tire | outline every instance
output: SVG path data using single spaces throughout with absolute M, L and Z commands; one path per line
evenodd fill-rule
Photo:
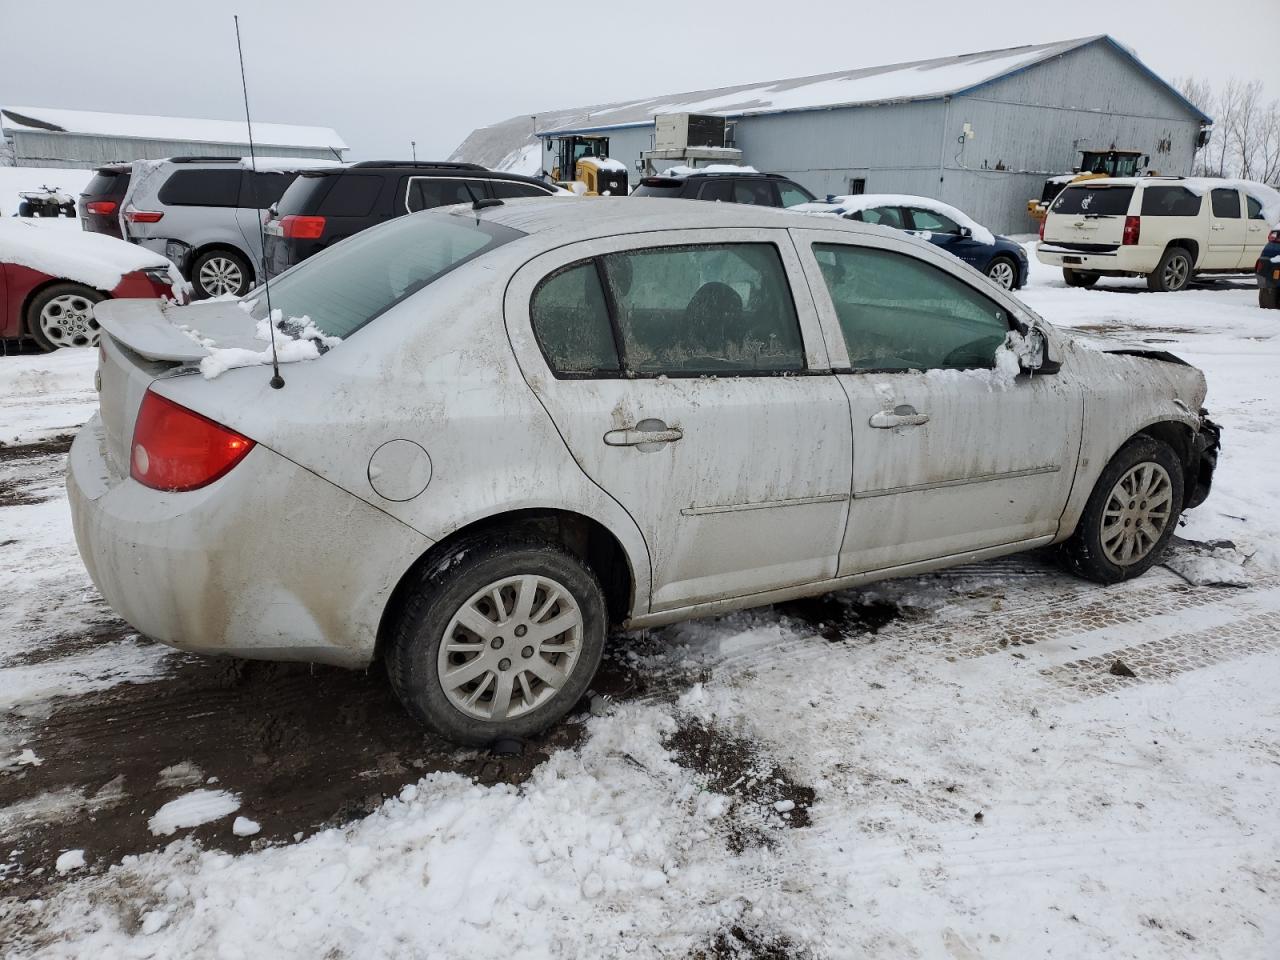
M 409 713 L 442 737 L 466 746 L 483 746 L 503 738 L 522 739 L 541 732 L 559 721 L 584 695 L 601 661 L 607 630 L 607 611 L 603 592 L 594 573 L 582 561 L 554 542 L 520 535 L 486 536 L 465 542 L 418 572 L 394 621 L 388 640 L 387 667 L 392 686 Z M 536 627 L 564 618 L 566 630 L 535 639 Z M 508 690 L 508 713 L 498 720 L 492 717 L 503 689 Z M 444 679 L 448 671 L 471 668 L 462 683 L 451 686 Z M 525 588 L 531 612 L 515 624 Z M 504 608 L 500 615 L 492 591 L 497 588 Z M 442 651 L 447 633 L 455 649 Z M 558 686 L 543 677 L 557 677 Z M 540 663 L 535 671 L 524 666 Z
M 69 204 L 62 204 L 59 208 L 60 215 L 70 218 L 76 218 L 76 208 L 74 203 Z
M 1069 287 L 1088 288 L 1094 286 L 1099 279 L 1099 275 L 1094 273 L 1087 273 L 1064 268 L 1063 273 L 1064 280 Z
M 1018 282 L 1018 266 L 1011 258 L 1003 256 L 996 256 L 988 265 L 985 272 L 987 277 L 1003 289 L 1011 291 L 1017 288 Z
M 251 273 L 246 259 L 238 253 L 223 249 L 215 249 L 203 253 L 194 260 L 189 276 L 193 286 L 195 299 L 203 299 L 220 296 L 231 293 L 238 297 L 246 293 L 251 287 Z
M 42 351 L 51 352 L 62 347 L 96 347 L 100 338 L 100 328 L 92 312 L 92 306 L 106 298 L 104 294 L 80 283 L 64 282 L 50 285 L 39 292 L 28 304 L 25 311 L 25 325 L 27 333 Z
M 20 201 L 18 208 L 18 216 L 20 217 L 29 218 L 35 216 L 34 207 L 29 201 Z
M 1149 290 L 1156 292 L 1178 292 L 1185 288 L 1192 278 L 1194 265 L 1190 253 L 1185 247 L 1171 246 L 1165 251 L 1156 268 L 1146 279 Z
M 1280 309 L 1280 287 L 1259 287 L 1259 307 L 1266 309 Z
M 1139 576 L 1159 561 L 1176 528 L 1184 500 L 1184 478 L 1182 465 L 1168 444 L 1140 434 L 1131 439 L 1109 462 L 1096 483 L 1074 533 L 1060 548 L 1066 565 L 1076 575 L 1103 584 L 1111 584 Z M 1151 489 L 1150 500 L 1142 500 L 1142 492 Z M 1127 558 L 1129 543 L 1136 544 L 1134 552 Z M 1163 515 L 1163 527 L 1153 520 Z

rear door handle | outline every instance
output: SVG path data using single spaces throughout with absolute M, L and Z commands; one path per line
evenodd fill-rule
M 875 413 L 869 418 L 869 425 L 874 428 L 887 429 L 903 426 L 917 426 L 929 422 L 929 415 L 918 413 L 912 405 L 903 404 L 896 407 L 891 411 L 882 410 Z
M 663 421 L 645 420 L 635 426 L 606 432 L 603 438 L 606 444 L 612 446 L 638 446 L 646 444 L 662 444 L 676 442 L 683 438 L 683 431 L 677 427 L 669 428 Z

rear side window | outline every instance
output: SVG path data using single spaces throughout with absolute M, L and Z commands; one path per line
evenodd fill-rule
M 683 181 L 670 178 L 647 178 L 639 183 L 632 193 L 633 196 L 650 196 L 674 198 L 681 196 L 684 185 Z
M 461 178 L 437 178 L 415 177 L 410 179 L 407 191 L 406 202 L 407 208 L 411 212 L 459 203 L 470 203 L 474 200 L 488 197 L 484 180 Z
M 209 169 L 179 170 L 170 175 L 158 194 L 159 202 L 171 206 L 186 206 L 234 207 L 238 205 L 241 183 L 241 171 L 238 166 L 225 169 Z
M 1233 189 L 1215 189 L 1211 191 L 1212 212 L 1214 217 L 1226 219 L 1238 219 L 1242 216 L 1238 192 Z
M 1071 216 L 1091 215 L 1096 216 L 1123 216 L 1127 214 L 1134 188 L 1130 186 L 1114 187 L 1101 187 L 1067 186 L 1050 206 L 1050 213 Z
M 918 208 L 910 208 L 910 213 L 915 229 L 919 231 L 925 231 L 942 234 L 959 234 L 959 226 L 951 219 L 937 212 Z
M 733 191 L 734 201 L 738 203 L 755 205 L 774 206 L 778 205 L 773 186 L 768 180 L 744 179 L 735 180 Z
M 1143 192 L 1141 215 L 1160 217 L 1194 217 L 1199 215 L 1203 198 L 1182 186 L 1147 186 Z
M 324 334 L 343 338 L 455 268 L 523 235 L 520 231 L 498 224 L 468 218 L 444 217 L 402 217 L 390 221 L 378 229 L 359 232 L 341 244 L 306 260 L 271 283 L 271 304 L 287 318 L 310 318 Z M 266 317 L 266 298 L 257 294 L 252 314 L 257 320 Z M 416 318 L 424 323 L 442 322 L 448 318 L 425 316 Z
M 962 282 L 927 263 L 902 254 L 850 245 L 815 244 L 813 249 L 840 323 L 853 370 L 886 371 L 993 368 L 995 353 L 1010 330 L 1009 318 L 1003 309 Z
M 816 199 L 805 190 L 796 184 L 789 182 L 780 182 L 777 184 L 782 207 L 791 207 L 803 203 L 811 202 Z
M 538 197 L 544 197 L 549 195 L 549 191 L 532 184 L 510 181 L 494 180 L 489 182 L 493 197 L 500 199 Z
M 238 206 L 247 208 L 266 209 L 281 198 L 297 175 L 279 172 L 256 173 L 244 170 Z
M 802 370 L 805 365 L 799 325 L 785 271 L 776 247 L 765 242 L 653 248 L 606 255 L 601 258 L 623 352 L 624 367 L 629 374 L 674 376 L 766 374 Z
M 382 177 L 346 174 L 335 177 L 332 186 L 324 198 L 319 213 L 335 217 L 366 217 L 371 214 L 382 187 Z
M 604 295 L 600 283 L 596 262 L 591 260 L 568 267 L 543 280 L 533 295 L 530 311 L 534 333 L 551 369 L 558 375 L 587 376 L 618 372 L 621 368 Z
M 899 207 L 881 207 L 863 210 L 857 213 L 854 218 L 866 223 L 877 224 L 898 229 L 906 229 Z
M 698 199 L 706 201 L 712 201 L 733 202 L 733 186 L 732 181 L 722 179 L 718 180 L 712 179 L 702 184 L 697 195 Z

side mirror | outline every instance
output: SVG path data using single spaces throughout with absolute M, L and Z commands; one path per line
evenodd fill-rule
M 972 237 L 972 229 L 966 226 L 959 226 L 959 236 L 966 239 Z
M 1023 347 L 1019 352 L 1019 367 L 1026 372 L 1034 372 L 1042 370 L 1046 366 L 1048 349 L 1047 341 L 1043 332 L 1039 327 L 1031 326 L 1023 336 Z

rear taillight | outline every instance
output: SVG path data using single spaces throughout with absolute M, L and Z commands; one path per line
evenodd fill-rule
M 1126 217 L 1123 229 L 1122 240 L 1122 245 L 1138 245 L 1140 238 L 1140 216 L 1131 216 Z
M 325 226 L 326 218 L 322 216 L 309 216 L 287 215 L 280 220 L 280 226 L 283 237 L 291 239 L 318 239 L 322 236 Z
M 1046 217 L 1040 221 L 1039 230 L 1039 238 L 1042 242 L 1044 240 L 1045 232 L 1047 221 L 1047 214 Z
M 159 222 L 163 217 L 165 213 L 158 211 L 146 211 L 129 208 L 124 213 L 125 219 L 131 223 L 152 223 Z
M 173 492 L 189 491 L 208 485 L 226 474 L 240 462 L 255 445 L 254 441 L 148 390 L 144 397 L 135 425 L 131 453 L 131 476 L 140 483 L 154 489 Z
M 118 205 L 115 201 L 104 201 L 100 200 L 87 203 L 86 208 L 87 212 L 94 214 L 106 216 L 114 214 L 116 212 Z

